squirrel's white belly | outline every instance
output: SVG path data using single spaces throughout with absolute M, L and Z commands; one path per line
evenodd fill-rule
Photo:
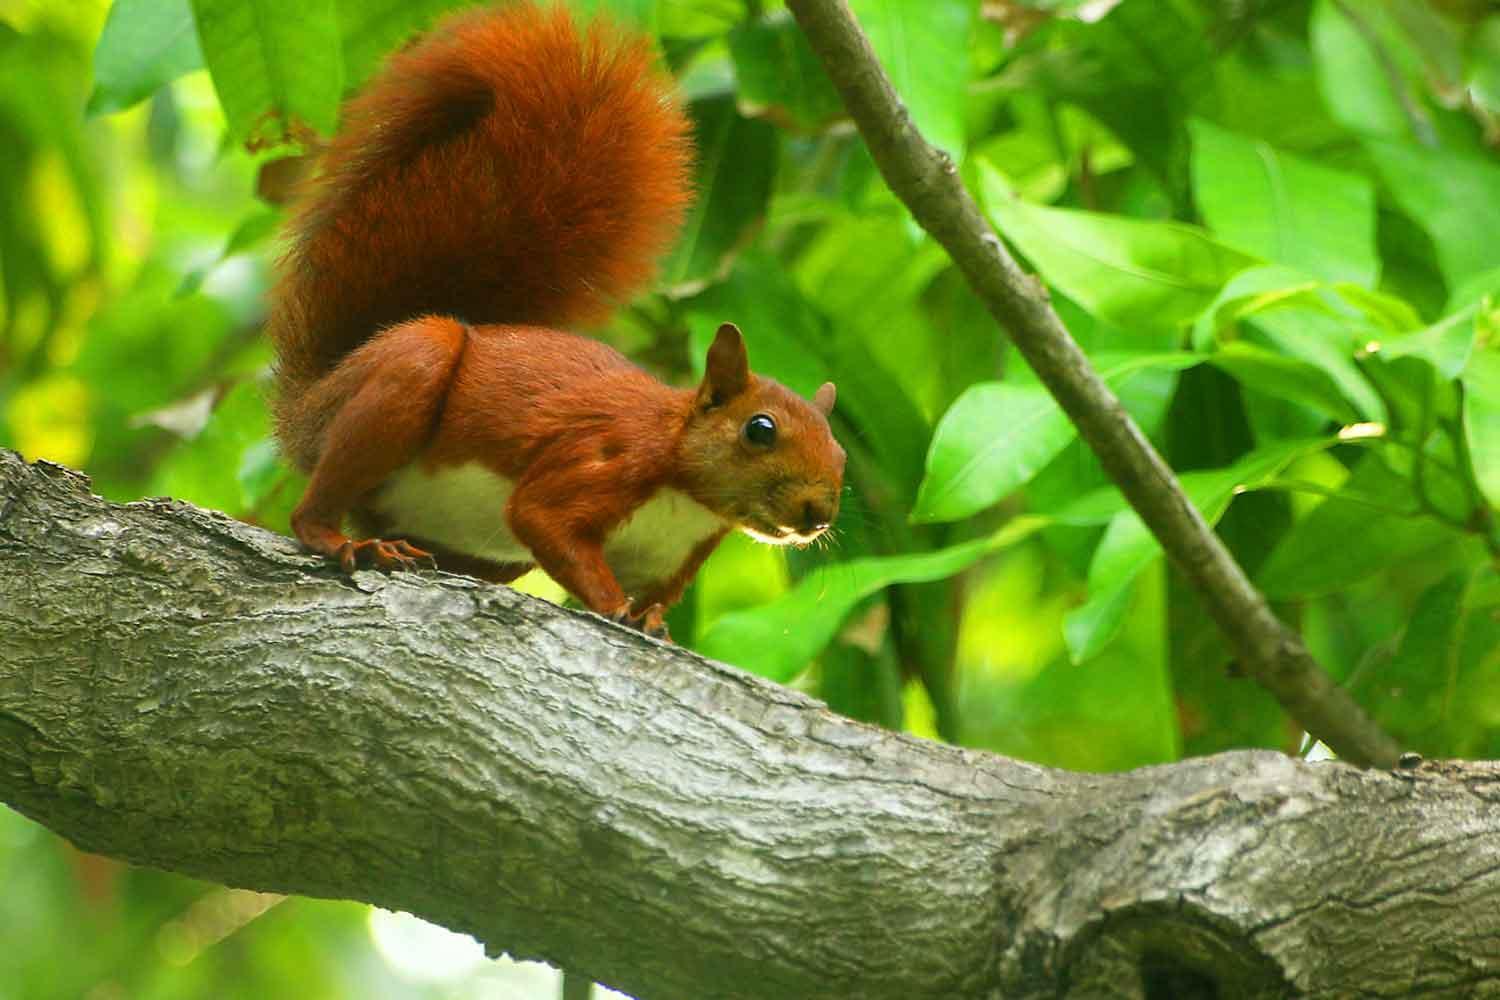
M 404 467 L 387 480 L 371 505 L 388 524 L 387 533 L 393 537 L 410 536 L 464 554 L 502 563 L 532 563 L 531 552 L 512 535 L 505 510 L 514 488 L 513 480 L 497 475 L 477 462 L 428 470 L 416 463 Z
M 685 494 L 673 489 L 660 489 L 607 537 L 604 548 L 606 560 L 628 597 L 640 596 L 652 584 L 668 579 L 677 573 L 690 555 L 701 543 L 723 530 L 724 524 L 718 516 Z
M 515 483 L 477 463 L 428 470 L 414 463 L 397 472 L 381 487 L 371 506 L 386 521 L 390 537 L 412 536 L 464 554 L 502 563 L 534 563 L 531 552 L 512 534 L 505 510 Z M 721 518 L 682 492 L 662 488 L 608 535 L 604 548 L 605 558 L 627 595 L 634 596 L 675 574 L 698 545 L 723 529 Z

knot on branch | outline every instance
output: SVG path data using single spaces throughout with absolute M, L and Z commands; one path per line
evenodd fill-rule
M 1157 1000 L 1269 1000 L 1295 994 L 1278 964 L 1259 947 L 1248 931 L 1194 901 L 1180 899 L 1143 902 L 1108 911 L 1078 930 L 1062 952 L 1058 978 L 1067 985 L 1057 994 L 1062 997 L 1125 996 Z

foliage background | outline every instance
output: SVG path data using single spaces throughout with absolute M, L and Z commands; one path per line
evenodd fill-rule
M 917 123 L 954 156 L 999 231 L 1047 282 L 1059 311 L 1241 560 L 1329 671 L 1405 744 L 1429 755 L 1500 757 L 1500 310 L 1500 6 L 1490 0 L 923 0 L 852 0 Z M 654 33 L 698 123 L 700 203 L 654 294 L 599 331 L 666 378 L 691 382 L 715 325 L 730 318 L 745 328 L 754 365 L 806 393 L 827 377 L 839 383 L 838 433 L 851 452 L 850 494 L 831 550 L 789 554 L 734 540 L 715 556 L 671 622 L 679 641 L 809 691 L 855 717 L 1059 766 L 1111 770 L 1242 746 L 1302 749 L 1303 736 L 1266 694 L 1239 678 L 1202 611 L 949 264 L 889 194 L 784 10 L 759 0 L 581 0 Z M 335 127 L 338 102 L 395 45 L 458 2 L 345 0 L 0 0 L 0 445 L 88 470 L 108 497 L 176 496 L 281 530 L 302 486 L 280 463 L 268 438 L 263 302 L 276 222 L 300 143 Z M 488 963 L 361 906 L 256 897 L 82 856 L 14 814 L 0 811 L 0 997 L 532 996 L 557 988 L 539 973 Z M 524 586 L 557 598 L 544 578 Z

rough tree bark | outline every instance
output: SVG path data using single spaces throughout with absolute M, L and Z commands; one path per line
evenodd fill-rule
M 1426 764 L 1392 774 L 1249 751 L 1115 775 L 1073 774 L 905 737 L 844 720 L 807 697 L 586 616 L 457 576 L 343 576 L 276 535 L 170 500 L 114 505 L 89 494 L 82 476 L 0 451 L 0 799 L 92 851 L 253 889 L 367 900 L 474 934 L 493 951 L 549 960 L 644 998 L 1477 996 L 1500 995 L 1500 764 Z

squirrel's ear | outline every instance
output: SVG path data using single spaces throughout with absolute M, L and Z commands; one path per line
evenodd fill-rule
M 749 380 L 748 360 L 744 343 L 740 330 L 733 323 L 724 323 L 719 328 L 707 356 L 705 377 L 698 392 L 697 402 L 701 408 L 710 408 L 721 404 L 737 395 L 747 387 Z
M 819 388 L 812 399 L 814 404 L 825 416 L 830 416 L 834 408 L 836 397 L 836 388 L 833 382 L 825 382 Z

